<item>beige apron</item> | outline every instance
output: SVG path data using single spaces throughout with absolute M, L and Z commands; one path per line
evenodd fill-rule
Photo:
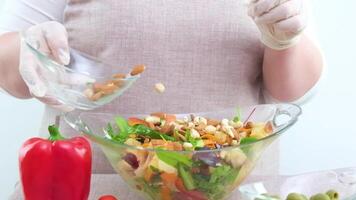
M 90 0 L 68 0 L 68 4 L 64 14 L 64 23 L 68 31 L 71 47 L 97 57 L 107 62 L 115 65 L 124 72 L 128 72 L 133 65 L 141 63 L 147 65 L 147 70 L 132 88 L 114 102 L 95 111 L 123 114 L 144 114 L 159 111 L 171 113 L 179 113 L 217 110 L 222 108 L 263 103 L 261 96 L 262 83 L 261 78 L 261 69 L 263 57 L 263 47 L 260 42 L 258 29 L 252 20 L 248 17 L 246 6 L 241 0 L 182 0 L 102 0 L 98 1 Z M 94 145 L 94 158 L 93 167 L 94 173 L 113 173 L 112 169 L 99 149 Z M 275 152 L 269 154 L 263 169 L 263 174 L 270 173 L 277 170 L 270 160 L 277 156 Z M 167 88 L 165 93 L 161 94 L 154 92 L 154 86 L 155 82 L 163 82 Z M 47 108 L 42 132 L 46 133 L 45 127 L 49 124 L 48 119 L 53 119 L 55 113 Z M 61 129 L 68 135 L 78 134 L 62 122 Z

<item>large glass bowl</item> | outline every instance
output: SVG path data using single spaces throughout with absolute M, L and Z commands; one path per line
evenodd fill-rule
M 193 151 L 172 151 L 157 149 L 151 149 L 116 143 L 106 138 L 104 129 L 108 122 L 112 122 L 116 114 L 94 113 L 66 113 L 65 119 L 69 125 L 79 131 L 95 143 L 99 144 L 104 153 L 114 169 L 132 189 L 136 191 L 146 199 L 158 200 L 175 199 L 204 199 L 217 200 L 227 198 L 231 193 L 251 172 L 264 149 L 295 123 L 301 113 L 301 107 L 291 104 L 277 104 L 273 105 L 260 105 L 241 109 L 243 120 L 249 117 L 249 121 L 256 122 L 272 122 L 274 131 L 271 135 L 257 141 L 247 144 L 213 150 Z M 202 116 L 215 119 L 232 118 L 236 113 L 236 109 L 228 109 L 222 111 L 202 113 L 195 113 L 194 116 Z M 189 114 L 178 114 L 177 118 L 182 117 Z M 122 117 L 132 117 L 132 115 L 125 115 Z M 194 163 L 198 160 L 202 165 Z M 190 183 L 186 179 L 190 177 Z M 142 115 L 135 115 L 142 118 Z
M 40 51 L 39 43 L 28 38 L 24 32 L 21 36 L 24 47 L 33 54 L 39 67 L 37 71 L 41 80 L 45 83 L 47 91 L 46 94 L 54 97 L 61 103 L 76 109 L 87 110 L 91 110 L 109 103 L 121 95 L 140 77 L 140 75 L 132 76 L 129 75 L 119 80 L 120 84 L 119 88 L 97 100 L 94 100 L 88 97 L 88 90 L 95 83 L 103 84 L 113 80 L 113 75 L 120 73 L 124 73 L 119 66 L 103 62 L 94 57 L 74 49 L 70 49 L 70 63 L 65 66 L 57 62 L 49 56 Z

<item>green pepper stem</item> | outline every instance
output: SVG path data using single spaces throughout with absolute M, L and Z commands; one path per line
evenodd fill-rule
M 50 125 L 48 128 L 48 129 L 50 136 L 48 139 L 48 140 L 53 141 L 61 140 L 66 139 L 60 134 L 59 129 L 56 125 Z

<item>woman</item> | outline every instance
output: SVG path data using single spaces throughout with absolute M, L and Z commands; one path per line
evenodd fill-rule
M 247 4 L 240 0 L 209 1 L 133 0 L 128 1 L 106 0 L 98 1 L 90 0 L 46 1 L 25 0 L 12 1 L 1 18 L 0 27 L 5 33 L 0 36 L 0 86 L 8 93 L 18 98 L 29 98 L 34 97 L 47 104 L 43 128 L 48 125 L 57 113 L 56 109 L 68 110 L 65 105 L 61 105 L 52 97 L 36 72 L 36 64 L 33 57 L 21 47 L 18 31 L 25 31 L 33 40 L 38 42 L 42 51 L 50 54 L 63 64 L 69 63 L 68 48 L 68 39 L 71 47 L 97 57 L 107 62 L 122 66 L 122 71 L 128 71 L 130 66 L 140 63 L 146 64 L 148 69 L 136 85 L 115 102 L 95 111 L 100 112 L 129 113 L 148 113 L 159 111 L 178 113 L 213 110 L 240 105 L 265 103 L 267 98 L 282 101 L 295 101 L 307 94 L 320 78 L 323 66 L 321 52 L 306 30 L 307 24 L 307 2 L 300 0 L 253 0 Z M 98 154 L 94 158 L 94 173 L 111 172 L 105 160 Z M 162 96 L 152 92 L 152 86 L 158 81 L 163 82 L 168 89 Z M 63 132 L 75 134 L 62 123 Z M 268 165 L 262 167 L 267 174 Z M 47 133 L 42 127 L 42 133 Z

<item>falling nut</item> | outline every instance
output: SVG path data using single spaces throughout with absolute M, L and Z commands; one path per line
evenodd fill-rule
M 131 76 L 135 76 L 141 74 L 145 69 L 145 65 L 136 65 L 132 70 L 130 73 Z
M 126 74 L 118 73 L 116 75 L 115 73 L 112 77 L 116 79 L 125 79 L 126 78 Z
M 163 93 L 165 90 L 165 86 L 161 83 L 156 83 L 155 86 L 155 90 L 159 93 Z

